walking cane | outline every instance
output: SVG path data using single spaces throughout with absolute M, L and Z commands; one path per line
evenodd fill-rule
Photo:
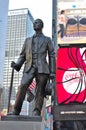
M 12 91 L 13 82 L 14 72 L 14 68 L 12 68 L 11 79 L 9 91 L 8 100 L 8 107 L 7 114 L 9 112 L 10 104 L 11 95 Z

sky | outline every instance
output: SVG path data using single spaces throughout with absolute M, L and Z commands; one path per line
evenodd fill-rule
M 44 23 L 44 27 L 43 31 L 45 35 L 50 36 L 52 35 L 52 0 L 9 0 L 9 10 L 16 9 L 24 8 L 28 8 L 29 9 L 31 13 L 34 18 L 34 19 L 38 18 L 42 19 Z
M 9 0 L 9 10 L 14 9 L 24 8 L 28 8 L 33 16 L 35 18 L 33 19 L 40 18 L 43 20 L 44 24 L 44 28 L 43 30 L 44 34 L 49 35 L 47 36 L 52 36 L 52 1 L 54 0 Z M 76 5 L 76 7 L 81 8 L 79 7 L 84 7 L 86 4 L 82 4 L 86 2 L 86 0 L 80 0 L 82 1 L 76 0 L 75 1 L 75 3 L 73 0 L 72 4 L 69 3 L 71 2 L 60 3 L 60 8 L 62 9 L 71 8 L 72 6 L 72 5 Z

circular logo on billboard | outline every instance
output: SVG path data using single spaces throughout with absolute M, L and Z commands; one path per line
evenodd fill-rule
M 63 86 L 65 90 L 69 93 L 74 94 L 72 93 L 77 94 L 78 94 L 78 93 L 83 91 L 85 88 L 85 80 L 84 82 L 85 78 L 85 74 L 83 70 L 75 68 L 71 68 L 66 71 L 65 72 L 63 76 Z

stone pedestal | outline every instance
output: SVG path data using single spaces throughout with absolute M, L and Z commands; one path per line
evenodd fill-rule
M 36 117 L 38 116 L 34 117 L 20 116 L 4 116 L 6 117 L 1 117 L 0 126 L 0 130 L 44 130 L 44 122 L 42 121 L 42 117 L 38 117 L 40 116 Z

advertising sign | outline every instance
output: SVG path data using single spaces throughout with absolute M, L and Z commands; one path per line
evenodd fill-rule
M 66 104 L 74 102 L 82 103 L 85 102 L 86 96 L 86 75 L 85 77 L 86 73 L 86 47 L 80 47 L 82 48 L 76 47 L 63 47 L 65 48 L 61 47 L 63 48 L 59 48 L 57 53 L 56 68 L 57 66 L 56 71 L 56 82 L 57 98 L 58 104 Z
M 57 35 L 58 39 L 58 44 L 75 44 L 86 43 L 86 10 L 85 3 L 86 1 L 84 0 L 77 2 L 79 1 L 74 0 L 70 1 L 72 0 L 66 0 L 68 1 L 62 0 L 58 0 L 57 17 L 57 25 L 58 35 L 57 33 L 58 37 Z

